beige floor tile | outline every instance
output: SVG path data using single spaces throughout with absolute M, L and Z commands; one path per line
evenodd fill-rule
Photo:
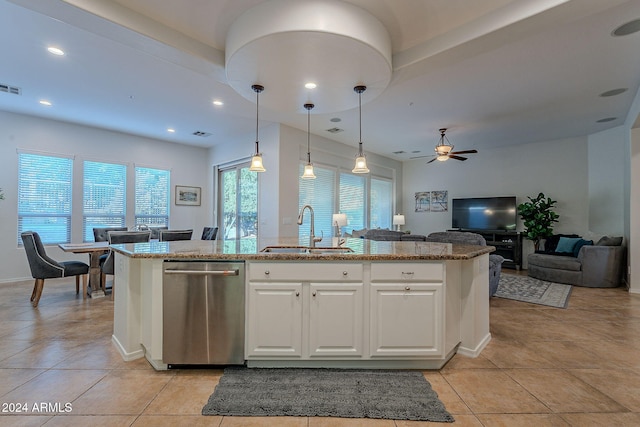
M 73 341 L 57 340 L 49 340 L 43 339 L 43 340 L 10 357 L 0 361 L 0 368 L 51 368 L 65 359 L 73 355 L 78 349 L 79 343 Z
M 487 347 L 483 350 L 482 355 L 490 361 L 495 366 L 501 368 L 553 368 L 554 366 L 552 362 L 539 353 L 529 348 L 526 343 L 522 343 L 515 341 L 496 340 L 491 341 Z
M 579 344 L 574 342 L 560 341 L 545 341 L 543 342 L 530 342 L 526 343 L 526 347 L 531 351 L 536 353 L 540 356 L 551 361 L 551 368 L 594 368 L 615 367 L 616 365 L 607 359 L 604 359 L 591 352 L 586 350 Z
M 45 371 L 42 369 L 0 369 L 0 397 L 8 393 L 14 389 L 24 384 Z M 6 402 L 6 401 L 0 399 L 0 402 Z
M 179 376 L 174 376 L 145 410 L 144 414 L 184 414 L 197 415 L 202 413 L 202 409 L 218 383 L 220 377 L 214 376 L 195 377 L 184 375 Z
M 457 354 L 453 356 L 441 370 L 446 371 L 458 369 L 495 369 L 496 367 L 491 361 L 486 358 L 484 354 L 481 354 L 477 357 L 473 358 Z
M 141 414 L 148 405 L 160 392 L 173 377 L 173 373 L 133 370 L 113 370 L 74 402 L 74 413 L 92 415 Z
M 588 352 L 595 354 L 596 357 L 607 361 L 617 367 L 626 368 L 640 368 L 640 357 L 638 357 L 639 349 L 635 348 L 624 342 L 608 341 L 600 341 L 581 342 L 576 341 L 576 345 Z
M 511 378 L 503 372 L 497 370 L 460 370 L 445 372 L 443 376 L 467 405 L 475 414 L 484 413 L 549 413 L 549 409 L 545 406 Z
M 431 384 L 432 388 L 438 395 L 438 397 L 445 406 L 448 412 L 453 415 L 460 414 L 469 414 L 472 412 L 451 386 L 439 372 L 430 372 L 428 371 L 423 373 L 428 382 Z
M 116 427 L 130 426 L 135 421 L 136 417 L 134 416 L 110 416 L 76 415 L 71 414 L 67 415 L 57 415 L 47 422 L 45 426 L 48 427 Z
M 75 370 L 48 370 L 1 397 L 3 402 L 26 402 L 31 409 L 33 405 L 50 404 L 54 405 L 52 413 L 57 414 L 61 409 L 56 409 L 55 405 L 62 409 L 68 402 L 72 404 L 72 411 L 77 413 L 76 399 L 95 384 L 106 375 L 107 371 L 93 370 L 73 371 Z
M 640 426 L 640 414 L 636 413 L 577 413 L 575 414 L 561 414 L 562 418 L 566 420 L 572 427 L 636 427 Z
M 505 372 L 547 406 L 555 413 L 568 412 L 621 412 L 627 410 L 610 398 L 566 371 L 555 369 L 521 369 L 519 370 L 506 370 Z
M 303 427 L 312 426 L 308 422 L 307 418 L 303 417 L 223 417 L 220 427 Z M 354 427 L 363 426 L 366 424 L 341 424 L 341 419 L 331 418 L 331 420 L 335 421 L 335 424 L 319 424 L 314 427 L 323 426 L 340 427 L 345 426 Z M 388 427 L 382 425 L 379 427 Z M 389 427 L 393 427 L 392 423 Z
M 24 416 L 4 415 L 0 415 L 0 427 L 38 427 L 44 425 L 48 420 L 52 418 L 51 416 L 40 416 L 28 415 Z
M 484 427 L 565 427 L 570 425 L 558 415 L 552 414 L 480 414 L 478 417 Z
M 398 420 L 395 421 L 397 427 L 441 427 L 445 426 L 466 427 L 482 427 L 482 424 L 476 416 L 472 415 L 454 415 L 455 421 L 453 424 L 437 422 L 412 421 Z
M 0 368 L 2 365 L 1 361 L 17 354 L 27 349 L 33 345 L 33 343 L 27 341 L 21 340 L 12 340 L 4 338 L 0 340 Z
M 218 427 L 222 421 L 222 417 L 216 416 L 194 416 L 186 415 L 180 416 L 158 415 L 140 415 L 132 425 L 132 427 Z
M 640 374 L 632 370 L 615 369 L 570 369 L 569 372 L 580 379 L 611 398 L 633 412 L 640 412 Z

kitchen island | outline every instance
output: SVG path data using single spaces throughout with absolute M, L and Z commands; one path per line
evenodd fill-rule
M 116 253 L 114 287 L 114 329 L 112 341 L 126 361 L 146 357 L 155 369 L 166 369 L 172 362 L 163 359 L 163 307 L 170 307 L 172 300 L 163 301 L 164 265 L 171 261 L 231 261 L 244 263 L 244 306 L 231 308 L 244 312 L 244 358 L 248 367 L 292 367 L 396 368 L 439 369 L 456 353 L 476 357 L 490 340 L 489 325 L 488 255 L 495 249 L 489 246 L 452 245 L 447 243 L 376 241 L 361 239 L 347 239 L 342 246 L 334 237 L 331 247 L 306 248 L 295 239 L 265 239 L 245 249 L 231 248 L 222 241 L 200 241 L 154 242 L 112 246 Z

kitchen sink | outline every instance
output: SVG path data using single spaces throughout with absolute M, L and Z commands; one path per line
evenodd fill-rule
M 315 247 L 313 248 L 301 246 L 267 246 L 259 252 L 268 253 L 280 253 L 285 254 L 289 253 L 296 254 L 336 254 L 351 253 L 355 252 L 351 248 L 345 247 Z

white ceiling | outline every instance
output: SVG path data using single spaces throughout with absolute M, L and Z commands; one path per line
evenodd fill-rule
M 640 32 L 624 37 L 611 37 L 613 29 L 640 16 L 639 0 L 349 0 L 378 18 L 388 31 L 392 42 L 393 74 L 388 88 L 370 102 L 363 93 L 362 136 L 365 150 L 401 160 L 432 153 L 442 127 L 450 128 L 446 135 L 457 149 L 479 149 L 586 135 L 623 124 L 640 83 Z M 236 18 L 249 8 L 266 0 L 46 0 L 0 0 L 0 83 L 21 88 L 21 96 L 0 92 L 0 110 L 46 117 L 192 145 L 216 146 L 239 137 L 252 141 L 255 130 L 255 103 L 240 96 L 227 84 L 224 67 L 225 35 Z M 312 133 L 354 146 L 354 154 L 358 139 L 358 109 L 311 116 Z M 306 112 L 300 104 L 299 114 L 260 109 L 261 125 L 280 122 L 306 131 Z M 67 51 L 64 57 L 51 56 L 45 49 L 54 44 Z M 616 88 L 629 88 L 624 94 L 605 98 L 598 94 Z M 45 108 L 37 101 L 48 98 L 54 105 Z M 212 134 L 206 138 L 192 135 L 196 130 Z M 336 135 L 326 131 L 335 126 L 344 130 Z M 213 99 L 224 100 L 224 107 L 212 106 Z M 596 122 L 609 116 L 617 119 L 604 123 Z M 174 134 L 167 133 L 168 126 L 177 129 Z

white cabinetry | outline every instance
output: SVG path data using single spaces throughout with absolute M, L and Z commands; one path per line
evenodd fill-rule
M 370 344 L 370 353 L 372 357 L 443 357 L 444 322 L 443 317 L 444 304 L 443 269 L 442 263 L 379 263 L 371 266 Z
M 281 357 L 306 359 L 328 357 L 361 357 L 363 349 L 363 326 L 364 320 L 363 301 L 362 264 L 312 263 L 251 263 L 249 271 L 246 354 L 248 359 L 271 357 Z

